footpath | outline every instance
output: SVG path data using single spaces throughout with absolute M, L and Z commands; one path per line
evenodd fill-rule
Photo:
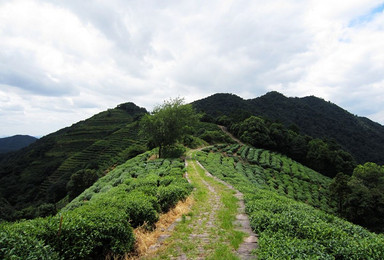
M 187 177 L 190 182 L 194 185 L 195 189 L 191 195 L 194 201 L 189 213 L 184 215 L 161 236 L 155 245 L 153 245 L 144 259 L 257 259 L 254 251 L 257 247 L 257 236 L 253 233 L 249 223 L 248 217 L 245 213 L 245 209 L 243 195 L 232 186 L 211 175 L 198 161 L 194 159 L 194 151 L 190 151 L 186 159 Z

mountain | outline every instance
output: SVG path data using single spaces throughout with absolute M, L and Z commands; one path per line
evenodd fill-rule
M 367 118 L 356 116 L 334 104 L 313 96 L 301 98 L 294 97 L 286 97 L 280 93 L 276 92 L 270 92 L 260 97 L 246 100 L 232 94 L 216 94 L 192 103 L 196 110 L 200 112 L 205 112 L 209 117 L 216 118 L 224 115 L 235 119 L 244 119 L 251 115 L 255 115 L 259 116 L 283 123 L 286 127 L 298 127 L 301 133 L 317 138 L 329 139 L 335 141 L 344 149 L 352 154 L 359 163 L 370 161 L 380 164 L 384 164 L 384 155 L 381 150 L 384 144 L 384 126 L 372 121 Z
M 17 135 L 10 137 L 0 138 L 0 154 L 3 153 L 7 153 L 12 151 L 16 151 L 25 147 L 33 143 L 38 139 L 36 138 L 31 136 L 25 135 Z
M 138 121 L 147 111 L 132 103 L 125 103 L 96 115 L 86 120 L 82 121 L 43 137 L 24 149 L 0 157 L 0 208 L 6 208 L 13 213 L 5 216 L 10 219 L 25 218 L 32 218 L 39 215 L 38 210 L 39 206 L 59 208 L 67 202 L 61 202 L 61 206 L 56 203 L 69 196 L 68 200 L 76 196 L 101 176 L 106 174 L 110 169 L 145 150 L 144 143 L 138 135 L 139 129 Z

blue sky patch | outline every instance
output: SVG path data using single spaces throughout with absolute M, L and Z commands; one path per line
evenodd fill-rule
M 384 3 L 383 3 L 372 9 L 367 13 L 360 16 L 354 19 L 349 23 L 349 27 L 355 27 L 360 25 L 366 23 L 370 22 L 378 13 L 382 13 L 384 10 Z

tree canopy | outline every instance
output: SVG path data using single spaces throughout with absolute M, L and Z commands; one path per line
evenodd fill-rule
M 151 114 L 145 115 L 142 119 L 142 130 L 144 134 L 148 139 L 149 146 L 159 147 L 159 157 L 163 156 L 164 149 L 173 145 L 184 137 L 198 121 L 198 116 L 194 111 L 190 104 L 186 105 L 183 98 L 174 98 L 166 101 L 161 105 L 155 107 Z
M 335 143 L 330 141 L 303 135 L 284 126 L 283 124 L 259 117 L 251 116 L 243 121 L 237 122 L 232 122 L 227 124 L 231 132 L 241 140 L 246 143 L 253 145 L 253 146 L 280 152 L 329 177 L 334 177 L 338 172 L 342 172 L 351 175 L 356 164 L 351 154 L 345 151 Z
M 374 163 L 369 162 L 362 165 L 358 165 L 355 169 L 351 177 L 341 173 L 337 175 L 330 187 L 331 196 L 336 200 L 339 213 L 351 221 L 366 227 L 374 231 L 383 232 L 384 230 L 384 226 L 383 222 L 384 216 L 384 166 L 380 166 Z

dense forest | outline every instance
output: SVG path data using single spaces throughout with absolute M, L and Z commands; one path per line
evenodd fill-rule
M 302 134 L 336 143 L 342 147 L 342 149 L 352 154 L 357 163 L 364 163 L 368 161 L 380 164 L 384 164 L 384 156 L 381 149 L 384 145 L 384 126 L 363 117 L 358 117 L 332 103 L 313 96 L 302 98 L 289 98 L 277 92 L 270 92 L 262 96 L 257 98 L 245 100 L 233 94 L 216 94 L 192 103 L 195 108 L 198 112 L 204 112 L 207 118 L 214 119 L 224 116 L 234 119 L 236 121 L 242 121 L 253 115 L 259 117 L 266 118 L 274 122 L 282 123 L 285 127 L 295 129 Z

